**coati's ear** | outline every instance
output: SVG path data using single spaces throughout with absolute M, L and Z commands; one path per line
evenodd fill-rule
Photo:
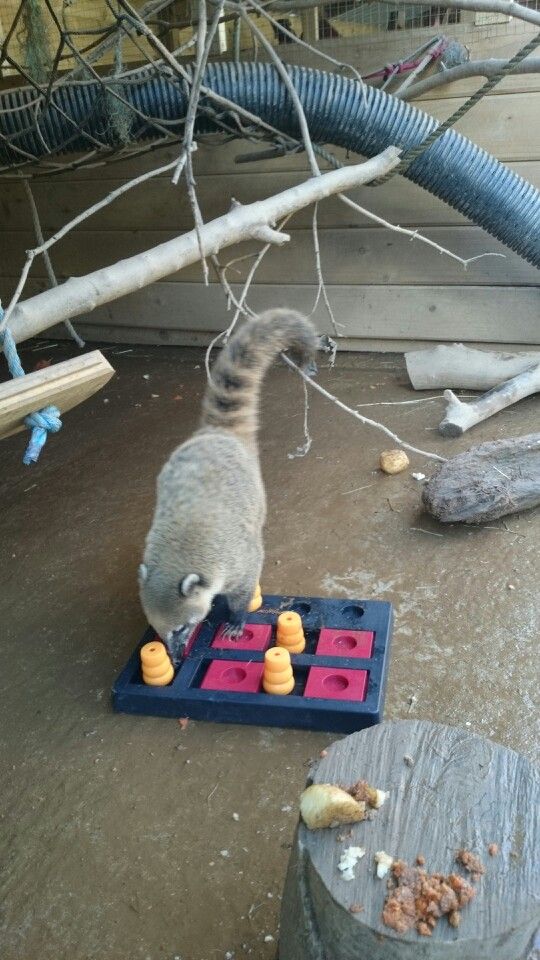
M 201 583 L 201 578 L 198 574 L 190 573 L 185 576 L 179 583 L 179 593 L 187 598 L 196 586 Z
M 138 572 L 138 579 L 141 584 L 145 583 L 148 577 L 148 567 L 143 563 L 139 565 Z

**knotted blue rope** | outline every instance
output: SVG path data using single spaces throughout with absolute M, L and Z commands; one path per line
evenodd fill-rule
M 59 409 L 52 405 L 24 417 L 25 424 L 32 433 L 23 458 L 23 462 L 26 466 L 37 461 L 45 443 L 49 432 L 58 432 L 62 426 Z M 7 328 L 0 332 L 0 344 L 3 348 L 10 373 L 14 378 L 26 375 L 19 358 L 14 338 L 10 330 Z M 0 324 L 4 314 L 3 310 L 0 306 Z

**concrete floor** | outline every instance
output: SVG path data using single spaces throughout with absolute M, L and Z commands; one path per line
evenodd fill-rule
M 1 794 L 1 960 L 212 960 L 229 956 L 273 960 L 277 935 L 280 897 L 296 815 L 296 803 L 311 761 L 333 738 L 326 734 L 193 723 L 183 731 L 176 721 L 113 715 L 109 700 L 111 684 L 141 635 L 144 624 L 137 598 L 136 571 L 152 509 L 156 473 L 171 449 L 194 429 L 204 382 L 201 352 L 186 349 L 117 347 L 106 350 L 118 375 L 101 393 L 66 416 L 63 432 L 50 440 L 38 466 L 22 468 L 23 435 L 2 442 L 1 597 L 1 693 L 3 726 Z M 390 445 L 382 435 L 357 423 L 317 395 L 311 395 L 312 451 L 303 459 L 286 458 L 302 439 L 302 389 L 292 372 L 276 367 L 266 383 L 261 445 L 269 499 L 264 591 L 383 598 L 396 604 L 396 624 L 385 717 L 420 717 L 466 726 L 535 758 L 538 736 L 538 511 L 480 528 L 442 527 L 420 512 L 420 485 L 410 473 L 385 478 L 376 471 L 379 452 Z M 364 409 L 414 444 L 452 454 L 483 440 L 536 430 L 539 400 L 530 398 L 458 440 L 442 440 L 434 429 L 440 418 L 441 402 Z M 321 369 L 320 381 L 350 405 L 411 398 L 401 358 L 343 355 L 333 370 Z M 71 348 L 39 349 L 27 344 L 22 359 L 29 370 L 39 358 L 62 359 Z M 414 456 L 410 469 L 430 473 L 430 461 Z

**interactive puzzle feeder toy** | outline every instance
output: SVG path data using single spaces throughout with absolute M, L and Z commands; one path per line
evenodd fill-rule
M 117 711 L 218 722 L 239 723 L 322 730 L 349 733 L 377 723 L 382 719 L 392 622 L 392 606 L 386 602 L 287 596 L 265 596 L 257 610 L 250 613 L 242 636 L 233 640 L 225 630 L 229 613 L 225 598 L 217 598 L 207 619 L 194 630 L 175 675 L 170 663 L 158 668 L 152 657 L 165 649 L 150 627 L 113 687 L 113 704 Z

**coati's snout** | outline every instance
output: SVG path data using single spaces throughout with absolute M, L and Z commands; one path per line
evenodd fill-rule
M 187 573 L 179 579 L 167 575 L 159 568 L 150 568 L 144 563 L 139 568 L 139 588 L 142 607 L 149 623 L 160 637 L 165 641 L 172 641 L 181 646 L 186 642 L 194 626 L 206 618 L 210 610 L 214 592 L 203 576 L 196 573 Z

